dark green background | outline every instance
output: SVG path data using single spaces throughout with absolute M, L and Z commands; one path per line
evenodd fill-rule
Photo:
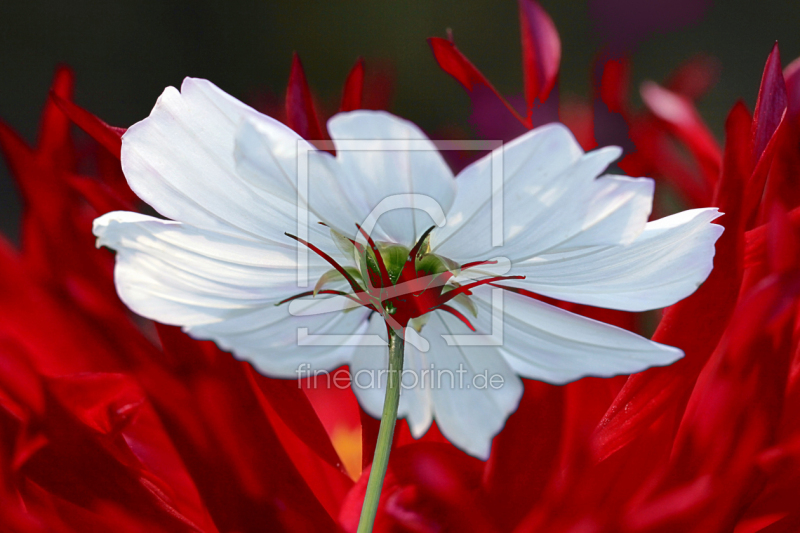
M 278 3 L 246 0 L 101 1 L 91 0 L 0 0 L 0 117 L 32 141 L 54 68 L 60 61 L 73 67 L 77 75 L 76 101 L 114 125 L 126 126 L 146 116 L 165 85 L 178 85 L 184 76 L 206 77 L 240 99 L 261 90 L 280 95 L 286 83 L 293 50 L 301 54 L 311 86 L 322 99 L 335 99 L 347 72 L 359 54 L 370 60 L 390 60 L 395 66 L 397 81 L 394 111 L 428 129 L 449 121 L 464 124 L 469 113 L 468 99 L 456 83 L 437 68 L 425 40 L 428 36 L 444 36 L 446 28 L 452 28 L 457 45 L 505 93 L 519 93 L 522 87 L 517 3 L 509 0 L 433 1 L 298 1 Z M 706 0 L 710 5 L 699 23 L 659 30 L 642 16 L 625 14 L 626 21 L 611 32 L 618 37 L 645 28 L 648 37 L 634 48 L 634 83 L 649 78 L 659 80 L 682 61 L 701 51 L 715 55 L 723 65 L 719 85 L 700 102 L 700 111 L 719 135 L 726 110 L 740 97 L 753 104 L 765 58 L 775 40 L 780 42 L 784 65 L 800 54 L 800 1 Z M 591 61 L 604 44 L 608 29 L 591 17 L 586 1 L 541 0 L 557 25 L 563 44 L 561 86 L 563 94 L 589 94 Z M 6 169 L 0 165 L 0 228 L 13 236 L 18 232 L 19 205 Z M 682 3 L 642 0 L 641 4 L 661 10 Z

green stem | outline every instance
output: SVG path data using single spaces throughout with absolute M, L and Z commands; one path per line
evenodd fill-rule
M 358 528 L 357 533 L 371 533 L 376 515 L 382 487 L 387 468 L 397 416 L 403 365 L 404 347 L 404 339 L 389 327 L 389 363 L 385 399 L 377 441 Z

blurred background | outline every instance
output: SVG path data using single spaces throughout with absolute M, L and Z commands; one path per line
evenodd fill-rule
M 0 117 L 33 144 L 54 68 L 63 62 L 76 71 L 76 102 L 115 126 L 127 126 L 145 117 L 166 85 L 179 85 L 184 76 L 205 77 L 245 102 L 281 102 L 294 50 L 300 54 L 310 84 L 324 110 L 335 111 L 344 78 L 359 55 L 365 57 L 367 73 L 379 72 L 395 79 L 391 110 L 431 131 L 452 123 L 468 130 L 469 99 L 459 85 L 437 67 L 425 38 L 444 35 L 451 28 L 457 46 L 507 96 L 522 92 L 521 58 L 517 4 L 514 0 L 407 0 L 403 2 L 293 0 L 280 3 L 249 0 L 145 0 L 114 2 L 91 0 L 1 0 L 0 5 Z M 588 0 L 540 0 L 558 28 L 562 44 L 560 87 L 562 97 L 590 95 L 592 88 L 592 66 L 599 53 L 632 56 L 634 89 L 645 79 L 662 80 L 677 65 L 701 52 L 716 57 L 721 68 L 718 84 L 699 102 L 699 110 L 719 137 L 727 110 L 740 97 L 753 107 L 764 62 L 775 40 L 779 41 L 784 66 L 800 55 L 800 3 L 783 0 Z M 0 229 L 16 241 L 21 207 L 4 163 L 0 163 Z

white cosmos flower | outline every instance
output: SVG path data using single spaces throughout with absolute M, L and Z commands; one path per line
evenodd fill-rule
M 166 88 L 149 117 L 131 127 L 123 137 L 121 167 L 136 194 L 169 221 L 126 211 L 109 213 L 94 221 L 98 244 L 117 250 L 115 281 L 120 297 L 135 313 L 166 324 L 179 325 L 194 338 L 209 339 L 271 376 L 297 378 L 299 369 L 332 369 L 347 363 L 358 382 L 354 391 L 365 410 L 378 418 L 385 394 L 374 370 L 388 368 L 386 345 L 355 345 L 363 334 L 387 337 L 381 305 L 356 306 L 349 297 L 326 294 L 302 297 L 282 306 L 275 304 L 309 290 L 324 275 L 327 289 L 353 293 L 348 283 L 330 274 L 332 264 L 284 234 L 298 234 L 298 218 L 308 218 L 308 241 L 364 283 L 363 274 L 379 275 L 373 254 L 370 268 L 339 234 L 355 238 L 356 229 L 385 198 L 416 198 L 420 204 L 383 213 L 370 233 L 387 265 L 396 268 L 427 229 L 439 223 L 425 242 L 415 266 L 436 273 L 451 268 L 425 294 L 434 296 L 411 322 L 406 348 L 404 384 L 399 409 L 416 438 L 425 433 L 435 418 L 443 434 L 466 452 L 486 459 L 492 438 L 516 408 L 523 390 L 520 376 L 560 385 L 583 377 L 627 374 L 680 359 L 682 352 L 612 326 L 578 316 L 521 294 L 483 284 L 446 302 L 445 293 L 477 280 L 495 279 L 498 284 L 576 303 L 632 311 L 665 307 L 691 294 L 708 276 L 721 227 L 710 223 L 720 215 L 715 209 L 694 209 L 648 223 L 653 195 L 653 180 L 601 174 L 621 153 L 615 146 L 584 153 L 564 125 L 552 124 L 531 131 L 496 151 L 494 162 L 502 160 L 502 247 L 493 247 L 492 156 L 484 157 L 454 177 L 431 141 L 413 124 L 384 112 L 358 111 L 336 115 L 327 124 L 335 145 L 354 139 L 373 140 L 370 150 L 338 150 L 336 156 L 314 150 L 288 127 L 249 108 L 205 80 L 185 79 L 180 91 Z M 298 191 L 298 151 L 307 158 L 307 194 Z M 298 286 L 298 261 L 307 254 L 309 287 Z M 467 322 L 482 336 L 452 346 L 453 335 L 472 335 Z M 507 259 L 462 270 L 455 267 L 499 257 Z M 384 302 L 395 318 L 416 314 Z M 421 293 L 413 287 L 414 296 L 396 304 L 401 308 Z M 442 210 L 422 206 L 426 197 Z

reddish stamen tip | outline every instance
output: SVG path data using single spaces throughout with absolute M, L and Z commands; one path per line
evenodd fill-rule
M 443 295 L 440 301 L 439 306 L 446 303 L 458 295 L 464 293 L 469 293 L 471 289 L 475 288 L 475 287 L 487 284 L 491 284 L 498 281 L 520 279 L 525 279 L 525 276 L 515 275 L 517 276 L 497 276 L 473 282 L 469 284 L 459 287 L 448 292 Z
M 463 271 L 468 269 L 483 265 L 491 265 L 499 263 L 497 260 L 486 260 L 484 261 L 477 261 L 464 264 L 459 268 Z
M 439 308 L 440 310 L 445 311 L 455 316 L 465 324 L 471 331 L 475 332 L 476 330 L 470 322 L 461 312 L 454 308 L 446 304 L 442 304 Z
M 426 239 L 435 228 L 437 226 L 431 226 L 425 231 L 415 244 L 409 253 L 407 261 L 415 262 L 417 255 L 423 244 Z
M 286 232 L 285 235 L 297 241 L 306 246 L 313 251 L 327 262 L 341 274 L 349 283 L 353 292 L 357 295 L 364 292 L 363 290 L 351 275 L 340 265 L 326 253 L 314 245 L 300 238 Z
M 409 281 L 416 278 L 416 259 L 423 243 L 436 226 L 431 226 L 425 231 L 412 248 L 409 253 L 405 264 L 402 269 L 400 279 L 407 281 Z

